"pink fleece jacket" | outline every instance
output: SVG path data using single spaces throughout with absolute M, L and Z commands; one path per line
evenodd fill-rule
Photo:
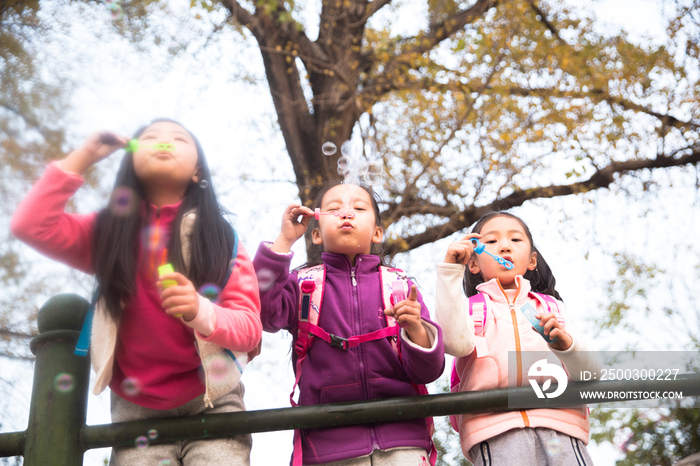
M 536 360 L 526 360 L 526 356 L 532 357 L 530 352 L 551 352 L 555 354 L 570 378 L 575 380 L 582 370 L 594 370 L 589 355 L 575 329 L 567 318 L 566 329 L 574 341 L 571 347 L 564 351 L 554 349 L 536 332 L 523 314 L 515 310 L 528 301 L 538 312 L 547 312 L 538 300 L 529 295 L 531 284 L 520 276 L 516 277 L 517 290 L 503 290 L 496 279 L 478 285 L 477 290 L 490 298 L 487 320 L 486 332 L 482 335 L 475 335 L 474 325 L 468 310 L 468 301 L 462 292 L 462 281 L 464 274 L 464 265 L 440 263 L 437 267 L 438 277 L 436 295 L 436 308 L 437 320 L 444 330 L 446 352 L 457 357 L 456 367 L 460 380 L 459 391 L 477 391 L 523 385 L 529 368 Z M 528 427 L 546 427 L 579 439 L 588 444 L 590 423 L 586 406 L 577 408 L 539 409 L 456 416 L 463 453 L 471 461 L 469 450 L 476 444 L 512 429 Z M 516 352 L 516 373 L 509 373 L 508 352 Z M 565 311 L 563 303 L 558 302 L 563 315 Z
M 122 397 L 142 406 L 155 409 L 173 409 L 204 393 L 205 389 L 199 374 L 202 362 L 195 346 L 195 331 L 201 339 L 233 351 L 246 352 L 253 350 L 261 339 L 260 304 L 256 277 L 249 256 L 240 244 L 234 272 L 215 304 L 200 295 L 198 315 L 190 323 L 171 317 L 164 312 L 156 285 L 157 267 L 168 261 L 165 247 L 179 204 L 171 206 L 151 207 L 143 231 L 135 293 L 125 306 L 117 335 L 109 387 Z M 87 273 L 92 273 L 92 237 L 97 217 L 96 213 L 84 215 L 64 213 L 64 209 L 69 199 L 83 183 L 82 177 L 62 171 L 56 163 L 52 163 L 17 209 L 12 219 L 11 230 L 16 237 L 49 257 Z

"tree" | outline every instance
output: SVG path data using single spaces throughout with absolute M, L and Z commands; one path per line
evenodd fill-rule
M 65 139 L 65 134 L 60 124 L 62 114 L 66 108 L 65 100 L 70 87 L 70 82 L 45 77 L 43 64 L 37 57 L 44 38 L 49 35 L 50 27 L 39 18 L 39 2 L 4 1 L 0 5 L 0 160 L 2 164 L 3 181 L 0 185 L 0 205 L 4 228 L 2 232 L 3 240 L 0 247 L 0 282 L 3 286 L 3 293 L 0 299 L 0 339 L 2 343 L 0 355 L 16 359 L 32 359 L 27 350 L 28 339 L 33 335 L 32 323 L 35 317 L 36 307 L 33 302 L 36 292 L 45 286 L 38 277 L 32 277 L 30 264 L 17 251 L 17 242 L 10 237 L 8 220 L 19 200 L 17 196 L 32 181 L 36 179 L 48 160 L 60 157 Z
M 364 137 L 364 157 L 379 157 L 390 180 L 384 184 L 386 225 L 394 225 L 388 249 L 390 254 L 411 250 L 464 229 L 489 210 L 516 207 L 530 200 L 565 196 L 614 186 L 619 178 L 645 179 L 656 170 L 699 164 L 698 128 L 697 45 L 681 17 L 697 10 L 697 2 L 687 9 L 680 8 L 669 29 L 669 42 L 663 45 L 636 45 L 623 34 L 608 39 L 595 31 L 594 23 L 560 2 L 525 0 L 430 1 L 395 7 L 389 0 L 323 0 L 318 18 L 318 36 L 314 41 L 301 13 L 308 5 L 276 0 L 253 2 L 223 0 L 227 12 L 254 35 L 261 52 L 269 86 L 302 201 L 308 203 L 320 185 L 339 176 L 335 168 L 340 154 L 325 157 L 320 149 L 325 140 L 339 144 L 349 139 L 358 122 Z M 419 8 L 422 26 L 405 36 L 396 32 L 390 16 L 400 14 L 402 8 Z M 210 9 L 219 4 L 201 0 L 196 5 Z

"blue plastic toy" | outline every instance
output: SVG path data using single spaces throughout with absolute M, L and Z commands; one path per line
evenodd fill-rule
M 490 256 L 502 266 L 509 270 L 514 267 L 513 263 L 507 260 L 493 254 L 485 250 L 485 245 L 480 241 L 476 238 L 472 238 L 471 240 L 475 245 L 474 251 L 478 254 L 486 253 Z
M 525 303 L 524 305 L 520 307 L 521 311 L 530 322 L 534 329 L 544 338 L 547 343 L 552 343 L 556 342 L 556 338 L 551 338 L 544 333 L 544 328 L 541 324 L 539 319 L 536 317 L 536 311 L 529 303 Z

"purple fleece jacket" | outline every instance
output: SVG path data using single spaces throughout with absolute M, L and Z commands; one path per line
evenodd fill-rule
M 422 348 L 409 341 L 405 330 L 400 333 L 401 361 L 396 355 L 387 339 L 376 340 L 345 350 L 332 347 L 317 337 L 304 362 L 300 386 L 299 405 L 310 405 L 417 395 L 411 383 L 426 384 L 435 380 L 442 374 L 444 367 L 444 344 L 440 327 L 431 321 L 423 299 L 418 294 L 423 322 L 432 344 L 431 349 Z M 319 326 L 328 332 L 343 337 L 365 334 L 386 327 L 381 296 L 379 271 L 380 259 L 374 255 L 358 255 L 355 268 L 344 254 L 323 253 L 322 260 L 326 267 L 326 280 Z M 303 464 L 319 464 L 367 455 L 375 449 L 385 450 L 398 447 L 431 448 L 425 419 L 391 422 L 322 429 L 302 430 Z M 261 244 L 253 261 L 257 274 L 275 279 L 270 287 L 261 286 L 261 318 L 265 332 L 276 332 L 283 328 L 290 332 L 296 343 L 299 295 L 296 271 L 289 271 L 292 254 L 279 254 L 271 251 L 267 245 Z M 352 284 L 351 271 L 354 267 L 357 285 Z M 296 365 L 296 354 L 292 353 L 293 364 Z

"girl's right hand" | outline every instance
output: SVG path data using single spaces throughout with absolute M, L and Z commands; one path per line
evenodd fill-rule
M 91 166 L 107 157 L 116 151 L 126 146 L 129 140 L 127 137 L 111 132 L 106 132 L 93 133 L 82 145 L 72 152 L 60 163 L 63 170 L 81 175 Z
M 466 265 L 474 250 L 474 243 L 470 240 L 473 238 L 481 238 L 481 235 L 477 233 L 470 233 L 459 240 L 454 242 L 449 245 L 444 261 L 446 263 L 453 263 Z
M 288 253 L 295 242 L 304 235 L 310 220 L 314 215 L 314 211 L 307 207 L 299 204 L 291 204 L 286 208 L 282 217 L 281 232 L 273 244 L 270 248 L 272 251 L 280 253 Z M 302 216 L 300 221 L 297 219 Z

